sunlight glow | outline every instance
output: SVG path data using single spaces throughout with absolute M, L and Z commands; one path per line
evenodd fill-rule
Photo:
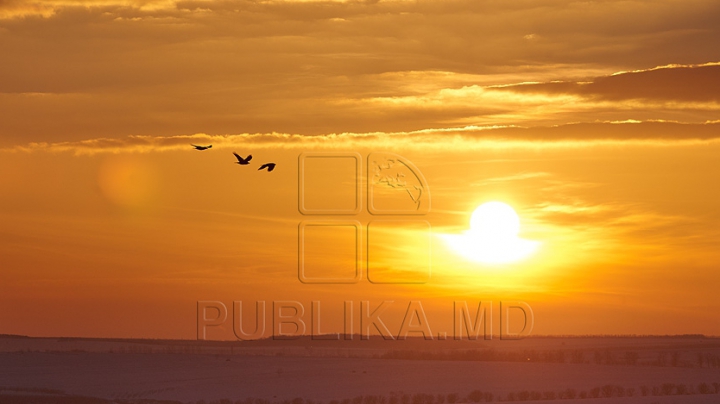
M 522 239 L 518 237 L 520 229 L 520 218 L 512 207 L 502 202 L 493 201 L 485 203 L 476 208 L 470 219 L 470 229 L 461 235 L 443 235 L 444 240 L 451 248 L 464 257 L 476 262 L 487 264 L 504 264 L 518 261 L 526 258 L 535 253 L 540 246 L 540 242 Z

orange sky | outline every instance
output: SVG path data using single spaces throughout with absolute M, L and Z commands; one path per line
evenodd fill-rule
M 523 300 L 533 306 L 536 334 L 719 334 L 720 192 L 716 186 L 720 179 L 720 52 L 717 47 L 720 6 L 712 1 L 615 2 L 391 1 L 367 2 L 211 1 L 0 1 L 0 333 L 58 336 L 196 338 L 196 301 L 299 300 L 309 314 L 312 299 L 327 307 L 327 329 L 341 330 L 342 301 L 395 301 L 385 323 L 396 334 L 410 300 L 422 300 L 434 331 L 450 331 L 453 300 L 482 301 Z M 424 220 L 431 227 L 432 273 L 424 284 L 372 284 L 362 255 L 360 280 L 349 285 L 305 284 L 298 280 L 298 225 L 304 221 L 328 218 L 301 214 L 298 208 L 299 156 L 305 152 L 358 157 L 361 184 L 359 213 L 333 219 L 359 222 L 363 249 L 367 249 L 365 225 L 382 217 L 367 213 L 367 156 L 376 152 L 396 152 L 422 172 L 429 212 L 403 219 Z M 501 267 L 471 262 L 451 250 L 440 235 L 464 233 L 475 207 L 492 199 L 510 204 L 521 217 L 521 237 L 542 243 L 536 255 Z M 377 233 L 376 268 L 397 268 L 421 262 L 424 252 Z M 314 249 L 334 269 L 334 255 L 348 239 L 318 233 L 326 248 Z M 341 171 L 330 171 L 312 186 L 352 183 Z M 236 166 L 232 152 L 255 155 L 250 166 Z M 421 233 L 410 225 L 400 238 L 407 241 Z M 276 161 L 273 173 L 256 171 L 261 163 Z M 204 152 L 193 151 L 189 143 L 214 145 Z M 212 335 L 228 338 L 228 328 Z

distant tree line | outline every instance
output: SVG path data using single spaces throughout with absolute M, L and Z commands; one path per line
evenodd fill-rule
M 527 362 L 584 364 L 609 365 L 691 367 L 720 368 L 720 356 L 705 352 L 697 353 L 694 360 L 692 354 L 683 354 L 677 351 L 669 352 L 646 353 L 644 358 L 636 351 L 600 350 L 587 351 L 581 350 L 543 350 L 499 351 L 492 349 L 439 351 L 421 351 L 404 349 L 386 351 L 373 357 L 382 359 L 421 360 L 474 361 L 489 362 Z
M 388 396 L 378 395 L 362 395 L 351 399 L 333 400 L 327 402 L 305 399 L 298 397 L 291 400 L 275 401 L 249 398 L 242 400 L 233 401 L 229 400 L 199 401 L 189 404 L 449 404 L 495 402 L 533 401 L 565 399 L 588 399 L 651 396 L 667 396 L 705 394 L 720 394 L 720 383 L 703 383 L 696 385 L 665 383 L 656 386 L 628 387 L 610 384 L 580 391 L 570 388 L 556 391 L 552 390 L 543 391 L 525 390 L 500 394 L 478 390 L 474 390 L 464 396 L 456 393 L 444 394 L 436 394 L 418 393 L 414 394 L 402 393 L 392 393 Z
M 441 394 L 392 392 L 388 395 L 361 395 L 340 400 L 321 401 L 299 397 L 281 400 L 271 400 L 251 397 L 239 400 L 222 399 L 218 400 L 183 402 L 178 401 L 135 398 L 122 398 L 106 399 L 66 394 L 60 390 L 33 388 L 0 387 L 0 402 L 4 404 L 450 404 L 496 402 L 535 401 L 565 399 L 590 399 L 624 397 L 657 396 L 672 396 L 720 394 L 720 383 L 680 384 L 666 382 L 656 386 L 627 387 L 609 384 L 579 391 L 575 389 L 537 391 L 533 390 L 522 390 L 499 394 L 474 389 L 465 396 L 457 393 Z

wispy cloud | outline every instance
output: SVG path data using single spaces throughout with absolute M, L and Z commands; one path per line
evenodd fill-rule
M 0 152 L 67 152 L 79 155 L 102 153 L 146 153 L 188 149 L 192 143 L 212 144 L 215 149 L 242 146 L 260 148 L 299 149 L 303 150 L 314 149 L 380 148 L 389 149 L 403 148 L 420 149 L 429 147 L 452 150 L 496 148 L 500 149 L 549 147 L 554 148 L 567 148 L 606 145 L 620 145 L 679 146 L 720 141 L 720 123 L 682 124 L 671 122 L 602 122 L 600 123 L 574 124 L 546 127 L 484 127 L 472 126 L 455 128 L 431 129 L 403 132 L 344 133 L 310 136 L 283 133 L 218 135 L 201 134 L 166 136 L 131 136 L 120 138 L 101 138 L 67 142 L 35 142 L 12 147 L 0 148 Z M 519 180 L 547 176 L 543 171 L 484 180 L 484 183 Z
M 521 173 L 507 176 L 493 177 L 471 184 L 475 186 L 480 186 L 505 182 L 518 181 L 528 180 L 547 177 L 551 177 L 552 174 L 545 172 L 525 172 Z
M 532 94 L 536 96 L 556 94 L 573 95 L 585 98 L 595 98 L 605 100 L 626 100 L 637 99 L 656 102 L 669 101 L 702 103 L 707 101 L 716 110 L 720 108 L 720 63 L 716 62 L 697 65 L 668 65 L 649 69 L 626 72 L 617 72 L 607 76 L 598 77 L 586 82 L 572 82 L 556 81 L 544 83 L 531 83 L 516 85 L 503 85 L 495 88 L 523 94 Z

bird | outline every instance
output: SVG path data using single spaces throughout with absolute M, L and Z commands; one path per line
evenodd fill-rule
M 234 152 L 234 156 L 236 157 L 238 161 L 236 164 L 243 165 L 248 165 L 251 159 L 252 159 L 252 155 L 248 155 L 248 157 L 246 158 L 242 158 L 241 156 Z
M 202 146 L 191 144 L 195 149 L 201 151 L 206 150 L 212 148 L 212 145 L 204 146 Z
M 262 170 L 266 168 L 267 168 L 268 173 L 269 172 L 273 171 L 276 165 L 275 163 L 265 163 L 267 164 L 263 164 L 258 170 Z

